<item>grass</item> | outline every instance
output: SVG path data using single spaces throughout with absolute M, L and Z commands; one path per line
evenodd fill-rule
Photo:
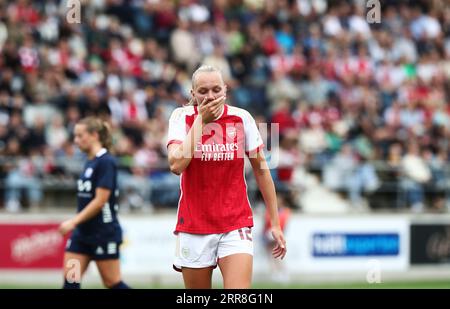
M 274 289 L 278 288 L 293 289 L 450 289 L 450 280 L 434 280 L 426 281 L 421 281 L 383 282 L 378 284 L 360 283 L 328 283 L 314 284 L 296 283 L 283 285 L 271 283 L 257 283 L 253 284 L 253 289 Z M 0 284 L 0 289 L 58 289 L 61 287 L 57 285 L 35 284 Z M 133 285 L 134 288 L 143 289 L 182 289 L 183 285 L 149 285 L 139 284 L 137 285 Z M 91 288 L 95 289 L 102 288 L 102 286 L 96 285 L 86 285 L 85 288 Z M 221 288 L 221 286 L 214 286 L 214 288 Z

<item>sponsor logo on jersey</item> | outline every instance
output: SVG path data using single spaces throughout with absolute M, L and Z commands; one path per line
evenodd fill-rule
M 84 175 L 86 178 L 90 178 L 92 176 L 93 172 L 93 168 L 90 167 L 86 169 Z
M 238 151 L 239 148 L 238 143 L 224 143 L 226 144 L 218 143 L 213 143 L 203 144 L 199 142 L 196 144 L 195 151 L 198 153 L 202 153 L 200 157 L 201 161 L 229 161 L 235 159 L 235 151 Z
M 198 142 L 195 147 L 195 151 L 210 152 L 216 152 L 233 151 L 237 151 L 239 148 L 237 143 L 230 143 L 220 144 L 216 143 L 204 144 Z

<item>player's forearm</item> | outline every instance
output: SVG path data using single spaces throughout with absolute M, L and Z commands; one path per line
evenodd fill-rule
M 100 198 L 94 198 L 84 209 L 75 216 L 74 221 L 75 225 L 78 225 L 82 223 L 87 221 L 95 216 L 99 213 L 100 213 L 102 209 L 106 203 L 107 202 Z
M 171 152 L 169 154 L 169 163 L 170 169 L 174 174 L 180 175 L 187 167 L 190 163 L 194 155 L 196 143 L 201 139 L 203 125 L 202 122 L 201 117 L 197 117 L 194 122 L 185 139 L 182 143 Z
M 269 169 L 259 169 L 255 173 L 255 178 L 264 200 L 266 207 L 268 210 L 272 228 L 273 227 L 280 226 L 279 218 L 278 213 L 277 201 L 275 187 L 272 178 L 270 174 Z

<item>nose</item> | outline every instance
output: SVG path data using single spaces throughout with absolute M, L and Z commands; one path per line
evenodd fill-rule
M 213 91 L 209 91 L 207 94 L 207 99 L 210 100 L 214 100 L 215 99 Z

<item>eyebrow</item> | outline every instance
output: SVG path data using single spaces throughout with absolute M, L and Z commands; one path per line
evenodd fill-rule
M 207 89 L 205 90 L 209 89 L 218 88 L 222 88 L 223 86 L 218 84 L 216 85 L 215 85 L 209 88 L 210 87 L 202 86 L 196 89 L 198 90 Z

